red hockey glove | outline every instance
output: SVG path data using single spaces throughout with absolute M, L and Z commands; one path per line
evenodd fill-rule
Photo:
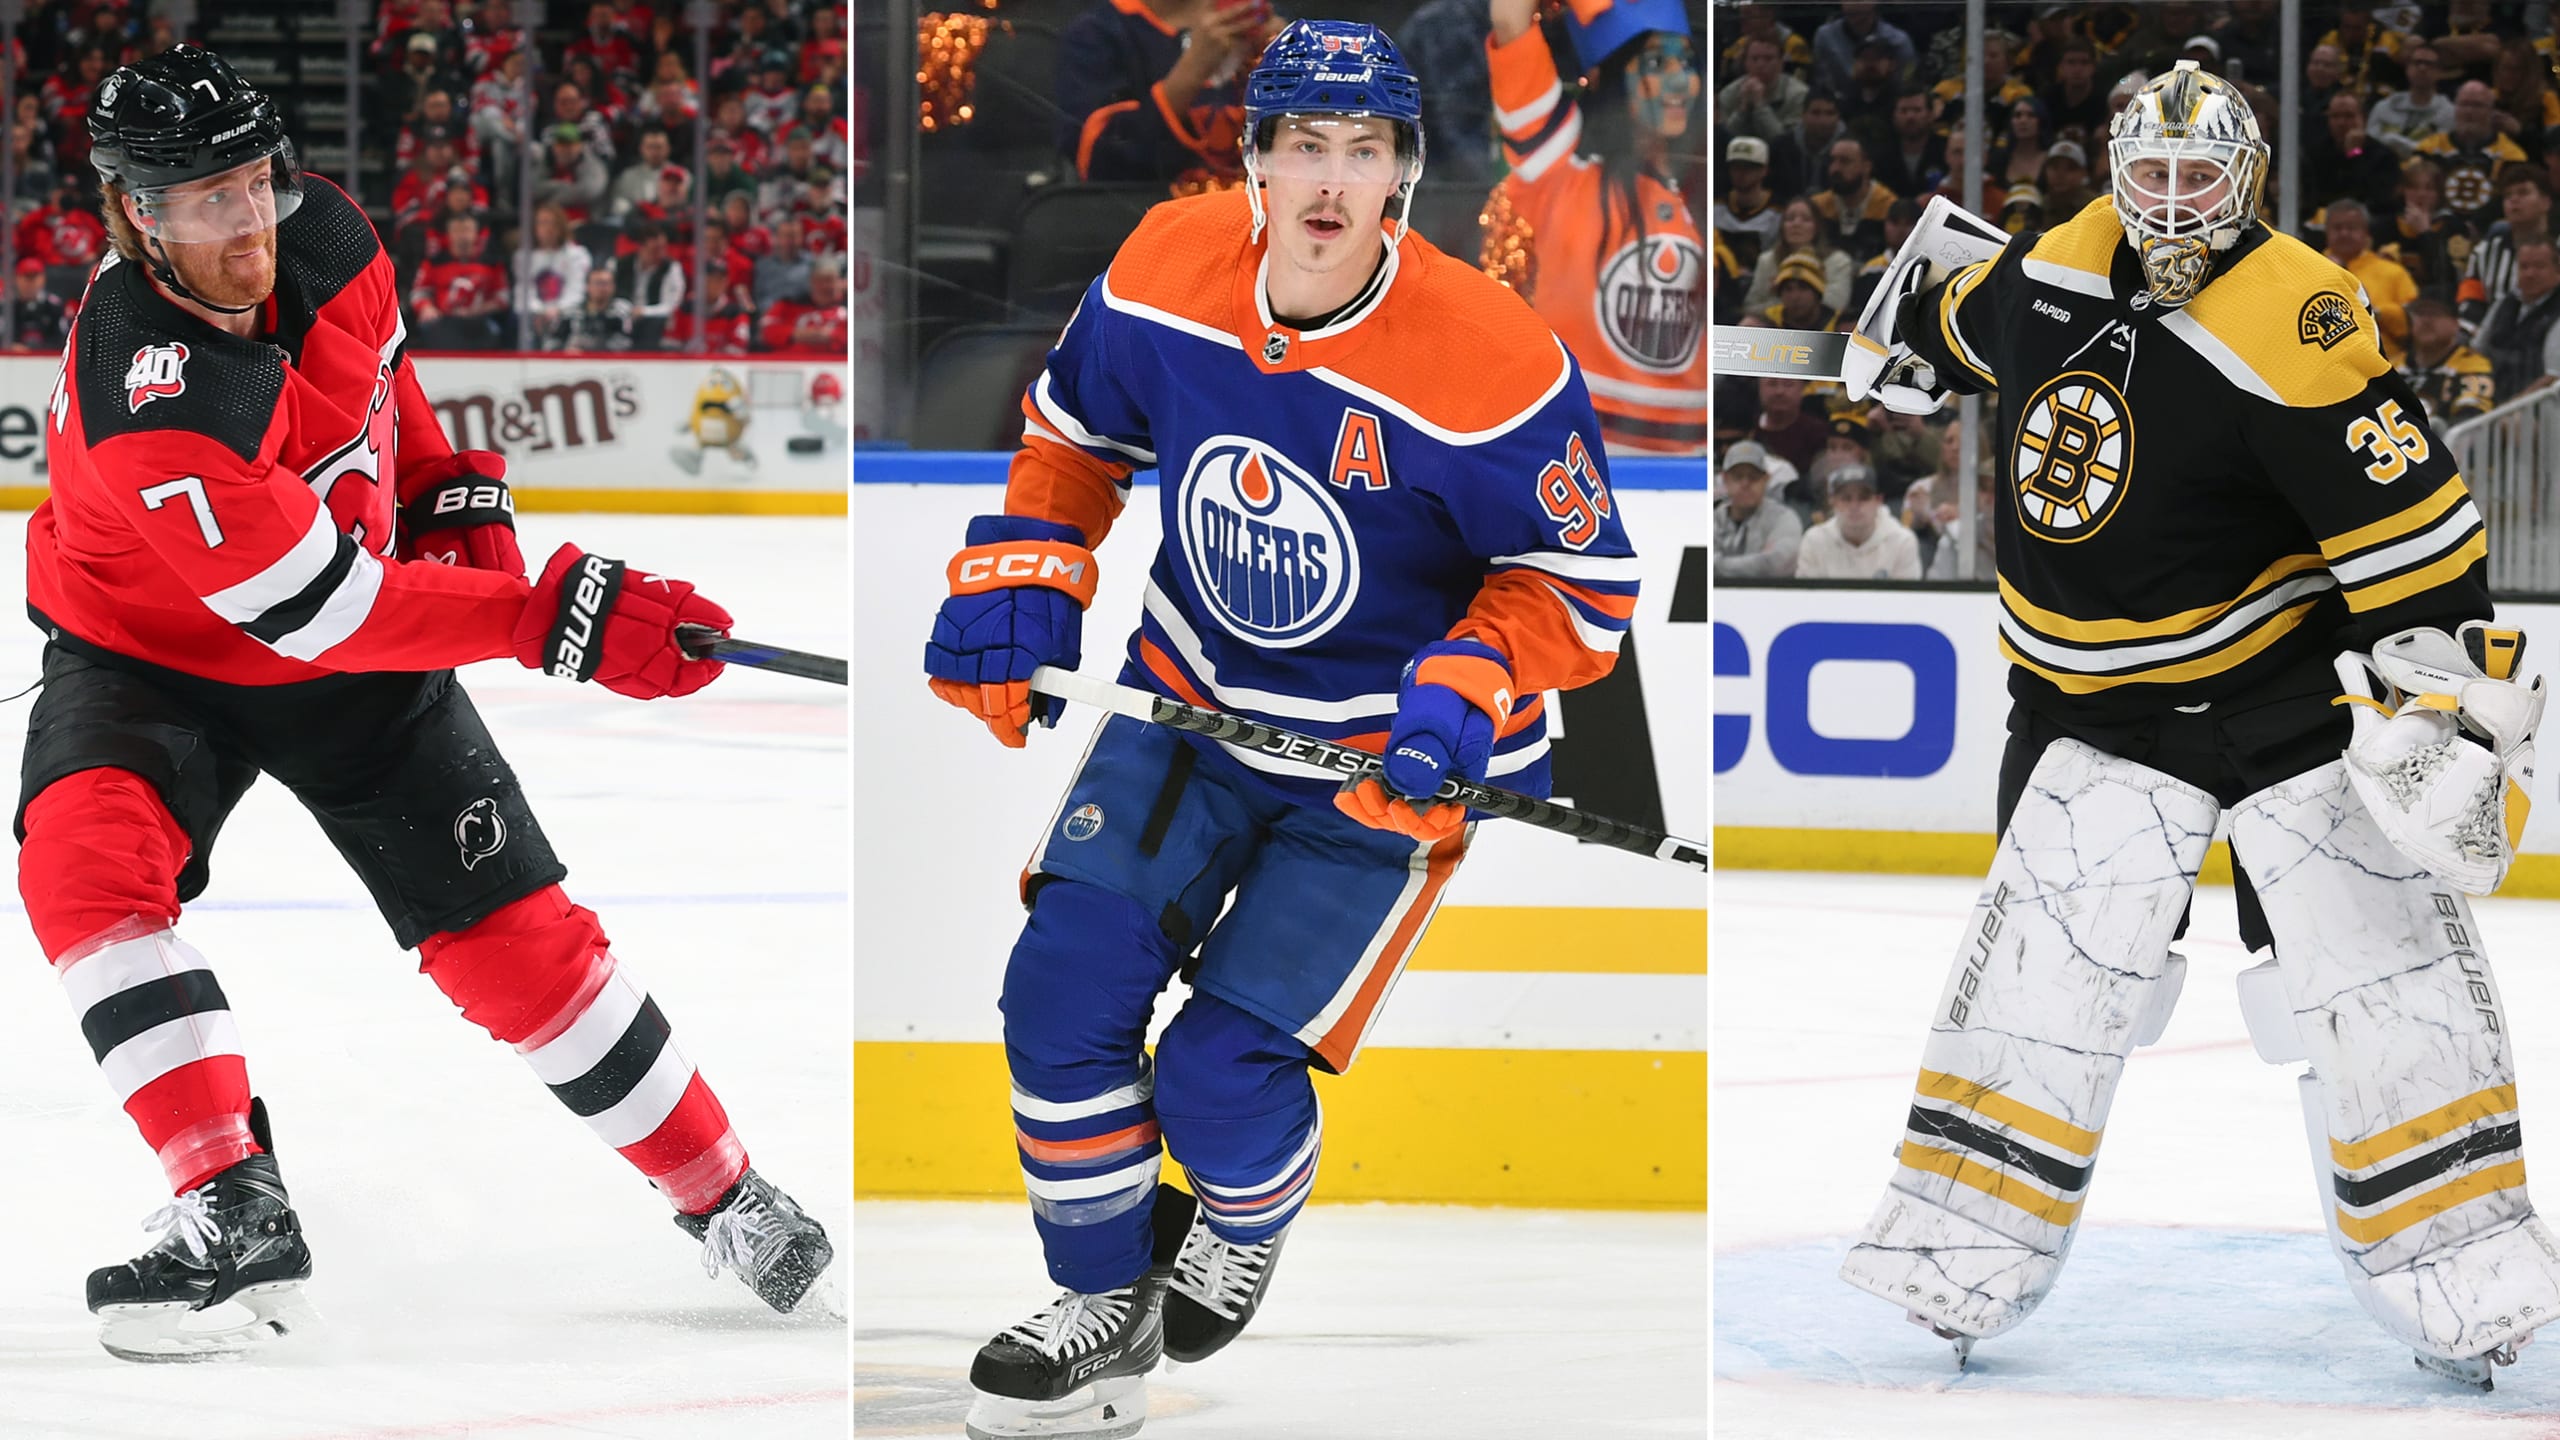
M 463 451 L 423 466 L 418 474 L 424 486 L 400 511 L 401 534 L 398 559 L 421 560 L 523 576 L 526 568 L 514 533 L 514 501 L 504 480 L 505 458 L 493 452 Z
M 685 624 L 704 625 L 725 635 L 734 621 L 726 610 L 697 593 L 693 585 L 629 569 L 623 563 L 586 554 L 573 545 L 564 545 L 549 559 L 517 624 L 513 640 L 517 658 L 528 667 L 580 681 L 591 679 L 620 694 L 642 699 L 687 695 L 712 682 L 725 668 L 719 661 L 687 658 L 677 642 L 676 627 Z

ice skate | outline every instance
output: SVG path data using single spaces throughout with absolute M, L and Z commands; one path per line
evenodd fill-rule
M 272 1155 L 259 1154 L 240 1161 L 147 1218 L 143 1228 L 162 1233 L 159 1242 L 131 1261 L 93 1271 L 87 1281 L 87 1307 L 102 1320 L 101 1344 L 117 1358 L 140 1362 L 194 1361 L 230 1357 L 315 1323 L 318 1319 L 301 1290 L 313 1271 L 310 1254 Z
M 750 1168 L 711 1211 L 697 1215 L 678 1213 L 673 1219 L 684 1231 L 702 1241 L 704 1273 L 715 1277 L 724 1269 L 731 1271 L 777 1312 L 843 1316 L 844 1308 L 832 1264 L 835 1252 L 824 1230 L 787 1195 Z
M 1115 1440 L 1138 1433 L 1146 1415 L 1146 1376 L 1163 1353 L 1163 1273 L 1156 1269 L 1133 1285 L 1098 1294 L 1066 1293 L 1028 1319 L 999 1334 L 981 1349 L 970 1371 L 975 1398 L 964 1428 L 969 1440 Z
M 1287 1227 L 1258 1245 L 1236 1245 L 1217 1237 L 1200 1214 L 1196 1198 L 1168 1184 L 1158 1189 L 1155 1213 L 1157 1273 L 1168 1283 L 1163 1305 L 1164 1353 L 1169 1360 L 1186 1364 L 1205 1360 L 1235 1338 L 1249 1323 L 1267 1289 Z
M 2494 1370 L 2516 1363 L 2518 1349 L 2523 1342 L 2519 1340 L 2464 1359 L 2448 1359 L 2421 1352 L 2413 1353 L 2413 1362 L 2418 1369 L 2439 1375 L 2485 1392 L 2494 1391 Z

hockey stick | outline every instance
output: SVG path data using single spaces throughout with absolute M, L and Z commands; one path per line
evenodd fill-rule
M 1383 764 L 1377 755 L 1237 716 L 1190 705 L 1130 687 L 1044 665 L 1034 671 L 1030 685 L 1037 692 L 1329 770 L 1357 779 L 1379 774 Z M 1704 871 L 1711 869 L 1707 845 L 1487 785 L 1454 778 L 1445 782 L 1435 798 L 1581 839 Z
M 1790 378 L 1812 381 L 1836 381 L 1841 379 L 1848 346 L 1859 339 L 1850 333 L 1717 325 L 1711 328 L 1710 370 L 1715 374 Z
M 709 627 L 689 624 L 677 626 L 678 643 L 690 659 L 710 659 L 838 685 L 848 685 L 848 664 L 846 660 L 725 637 Z

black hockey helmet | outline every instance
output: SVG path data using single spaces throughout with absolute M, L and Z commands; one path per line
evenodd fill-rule
M 93 167 L 146 210 L 154 209 L 158 191 L 223 173 L 272 156 L 276 218 L 289 214 L 301 198 L 301 172 L 276 104 L 214 52 L 191 44 L 182 44 L 132 65 L 119 68 L 102 81 L 87 116 Z

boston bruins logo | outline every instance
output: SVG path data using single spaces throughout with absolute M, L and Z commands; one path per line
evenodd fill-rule
M 2119 507 L 2132 460 L 2133 442 L 2127 401 L 2115 384 L 2092 372 L 2076 371 L 2059 376 L 2036 391 L 2024 406 L 2012 466 L 2019 515 L 2028 532 L 2057 543 L 2074 543 L 2094 535 Z
M 2305 303 L 2298 317 L 2298 339 L 2305 345 L 2317 344 L 2324 352 L 2353 335 L 2357 328 L 2355 306 L 2344 296 L 2334 291 L 2321 291 L 2313 294 Z

